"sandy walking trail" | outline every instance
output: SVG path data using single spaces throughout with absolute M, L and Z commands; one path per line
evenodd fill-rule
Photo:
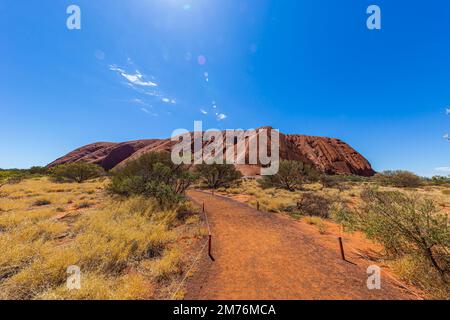
M 338 244 L 334 249 L 321 243 L 320 239 L 299 223 L 289 217 L 277 214 L 260 212 L 244 204 L 226 198 L 191 189 L 188 194 L 191 199 L 200 204 L 204 203 L 213 235 L 212 250 L 215 261 L 213 262 L 205 256 L 199 265 L 199 269 L 188 282 L 186 300 L 203 299 L 219 300 L 224 299 L 238 300 L 269 299 L 281 300 L 292 299 L 415 299 L 413 295 L 409 294 L 394 283 L 387 277 L 382 277 L 382 290 L 369 290 L 366 285 L 367 277 L 367 266 L 360 262 L 353 264 L 341 260 Z

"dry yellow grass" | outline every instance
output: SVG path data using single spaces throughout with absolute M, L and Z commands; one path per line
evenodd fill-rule
M 1 189 L 0 208 L 0 245 L 3 251 L 0 257 L 0 299 L 137 299 L 170 298 L 159 293 L 158 286 L 168 286 L 177 281 L 183 271 L 185 259 L 178 247 L 180 237 L 195 239 L 202 223 L 195 212 L 184 219 L 179 219 L 177 211 L 161 211 L 153 200 L 141 198 L 134 198 L 126 200 L 113 200 L 103 191 L 106 181 L 102 180 L 91 181 L 81 184 L 55 184 L 45 178 L 25 180 L 18 184 L 5 186 Z M 81 268 L 81 290 L 70 290 L 66 289 L 67 268 L 73 264 Z M 44 205 L 35 206 L 36 200 L 47 200 Z
M 364 183 L 346 184 L 348 189 L 341 191 L 334 188 L 322 188 L 320 184 L 308 184 L 304 185 L 304 190 L 292 192 L 286 190 L 270 188 L 271 189 L 262 189 L 256 180 L 243 180 L 241 186 L 227 189 L 222 188 L 217 191 L 231 196 L 236 195 L 249 195 L 248 203 L 255 206 L 258 201 L 262 210 L 278 213 L 291 206 L 295 206 L 302 193 L 312 191 L 319 195 L 329 198 L 339 198 L 352 206 L 360 204 L 360 195 L 361 191 L 368 183 Z M 402 188 L 384 187 L 380 187 L 381 191 L 394 190 L 399 190 L 403 192 L 410 193 L 414 192 L 432 199 L 443 208 L 450 211 L 450 197 L 445 188 L 437 186 L 429 187 L 419 188 L 412 190 Z

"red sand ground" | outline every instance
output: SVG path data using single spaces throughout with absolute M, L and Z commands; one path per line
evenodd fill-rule
M 383 268 L 381 290 L 369 290 L 366 285 L 368 265 L 377 263 L 366 261 L 347 247 L 347 259 L 353 263 L 342 261 L 337 240 L 333 233 L 323 236 L 319 234 L 316 227 L 298 222 L 287 216 L 261 212 L 233 200 L 199 191 L 189 191 L 188 195 L 196 202 L 205 205 L 213 237 L 213 249 L 214 263 L 206 257 L 201 261 L 198 272 L 188 281 L 186 299 L 210 299 L 214 300 L 227 299 L 235 300 L 254 299 L 300 299 L 304 300 L 317 299 L 417 299 L 417 296 L 401 287 L 398 282 L 386 273 Z M 363 245 L 353 238 L 351 245 Z

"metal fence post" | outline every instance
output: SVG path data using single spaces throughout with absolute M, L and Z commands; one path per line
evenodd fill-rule
M 339 237 L 340 250 L 342 259 L 345 261 L 346 261 L 344 250 L 342 237 Z
M 208 241 L 209 243 L 208 254 L 212 261 L 215 261 L 214 257 L 213 257 L 211 252 L 212 250 L 212 236 L 210 233 L 209 237 L 209 241 Z

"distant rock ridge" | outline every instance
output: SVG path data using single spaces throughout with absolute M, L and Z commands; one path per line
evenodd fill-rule
M 370 163 L 359 153 L 346 143 L 338 139 L 323 137 L 318 137 L 302 135 L 287 135 L 280 133 L 280 158 L 287 160 L 297 160 L 312 164 L 315 168 L 324 173 L 331 174 L 352 174 L 362 176 L 372 176 L 376 173 L 372 168 Z M 86 162 L 98 164 L 106 170 L 110 170 L 142 155 L 151 152 L 170 152 L 173 142 L 169 139 L 146 139 L 119 143 L 105 142 L 98 142 L 81 147 L 54 161 L 47 166 L 52 167 L 57 165 L 76 162 Z M 242 171 L 244 175 L 253 176 L 258 175 L 260 167 L 256 165 L 237 165 L 238 169 Z M 266 126 L 257 130 L 257 134 L 263 129 L 271 130 L 271 127 Z

